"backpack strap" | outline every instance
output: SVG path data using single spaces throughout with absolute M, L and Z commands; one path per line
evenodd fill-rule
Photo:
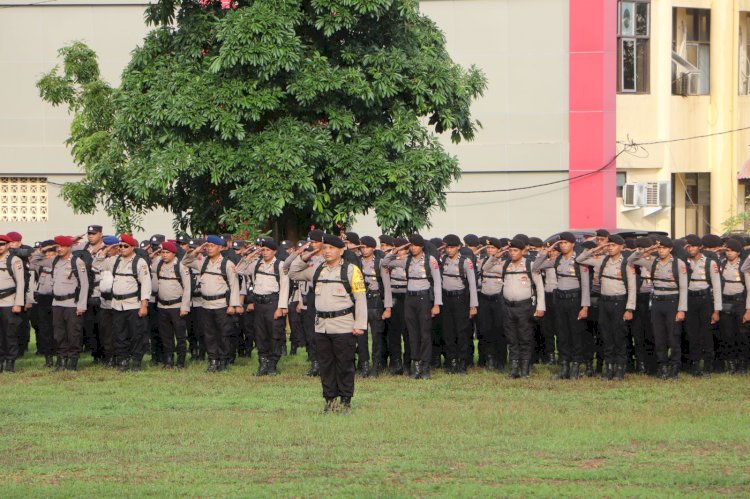
M 573 258 L 574 272 L 574 276 L 570 276 L 569 274 L 564 274 L 559 272 L 559 266 L 563 256 L 562 254 L 559 254 L 556 259 L 554 266 L 555 273 L 558 278 L 562 277 L 573 278 L 573 277 L 580 280 L 581 275 L 580 270 L 580 264 Z
M 620 281 L 623 283 L 627 293 L 628 291 L 627 266 L 627 259 L 621 255 L 622 259 L 621 266 L 621 276 L 620 278 L 604 275 L 603 271 L 607 264 L 610 259 L 610 255 L 606 255 L 603 260 L 601 265 L 599 269 L 599 275 L 600 283 L 602 278 Z
M 351 299 L 352 303 L 355 303 L 351 285 L 348 278 L 348 271 L 350 263 L 342 260 L 340 278 L 340 280 L 320 279 L 324 264 L 320 264 L 315 270 L 312 281 L 313 287 L 313 291 L 319 283 L 327 284 L 332 283 L 341 283 Z

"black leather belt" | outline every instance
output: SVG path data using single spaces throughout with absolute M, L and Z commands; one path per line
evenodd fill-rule
M 391 289 L 405 289 L 408 287 L 405 285 L 393 285 L 392 284 Z
M 627 299 L 627 295 L 601 295 L 600 300 L 603 302 L 613 302 L 626 301 Z
M 62 295 L 53 295 L 55 300 L 59 301 L 63 301 L 71 299 L 75 299 L 78 295 L 75 293 L 70 293 L 72 294 Z
M 340 317 L 354 313 L 354 307 L 349 307 L 349 308 L 337 311 L 324 312 L 322 311 L 315 311 L 318 318 L 328 319 Z
M 366 291 L 366 298 L 369 300 L 381 299 L 382 297 L 379 291 L 375 291 L 375 292 L 368 291 L 367 293 Z
M 275 301 L 278 301 L 279 297 L 279 293 L 270 293 L 272 294 L 261 295 L 257 294 L 253 294 L 253 303 L 260 304 L 266 304 L 271 303 Z
M 671 293 L 669 294 L 659 294 L 661 295 L 653 294 L 652 297 L 651 297 L 653 301 L 676 302 L 679 300 L 679 294 L 677 293 Z
M 407 291 L 407 295 L 409 296 L 416 297 L 425 296 L 429 296 L 430 292 L 429 288 L 428 290 L 411 291 Z
M 533 302 L 531 298 L 525 300 L 515 301 L 505 299 L 504 302 L 505 306 L 512 307 L 520 307 L 530 305 L 532 305 Z
M 140 293 L 137 291 L 122 295 L 114 294 L 111 296 L 115 299 L 119 300 L 123 300 L 131 298 L 138 297 Z
M 698 297 L 710 297 L 711 295 L 711 290 L 708 288 L 700 290 L 688 290 L 688 296 L 693 298 Z
M 489 295 L 482 293 L 479 294 L 479 299 L 484 300 L 490 302 L 496 302 L 500 301 L 502 297 L 502 293 L 498 293 L 491 295 Z
M 722 300 L 725 302 L 743 302 L 747 299 L 744 293 L 738 293 L 740 294 L 730 295 L 726 295 L 722 294 Z
M 573 299 L 581 299 L 581 289 L 561 290 L 557 289 L 553 291 L 554 299 L 564 300 Z
M 167 306 L 177 304 L 181 302 L 183 298 L 177 298 L 169 300 L 161 300 L 163 299 L 157 297 L 157 302 L 162 305 Z
M 210 301 L 222 299 L 228 300 L 228 295 L 229 294 L 225 293 L 224 294 L 214 295 L 201 295 L 204 300 Z
M 461 290 L 443 290 L 442 295 L 444 297 L 461 297 L 465 296 L 466 292 L 466 288 Z

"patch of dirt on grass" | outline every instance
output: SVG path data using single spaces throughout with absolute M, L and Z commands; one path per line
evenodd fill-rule
M 584 469 L 597 469 L 605 465 L 607 460 L 603 458 L 597 459 L 591 459 L 580 463 L 578 467 Z

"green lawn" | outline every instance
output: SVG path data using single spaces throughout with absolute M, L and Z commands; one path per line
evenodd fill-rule
M 683 374 L 677 383 L 630 375 L 623 383 L 589 379 L 556 383 L 547 368 L 536 367 L 530 380 L 509 380 L 503 375 L 475 370 L 463 377 L 436 373 L 429 382 L 386 376 L 357 382 L 352 414 L 323 416 L 319 380 L 304 377 L 304 350 L 300 356 L 282 358 L 279 378 L 254 379 L 255 361 L 241 360 L 229 373 L 205 374 L 203 362 L 180 372 L 152 368 L 123 375 L 90 364 L 88 355 L 82 361 L 83 371 L 55 374 L 41 367 L 44 359 L 30 355 L 18 362 L 16 375 L 0 374 L 0 490 L 3 497 L 56 496 L 451 496 L 548 495 L 643 496 L 684 494 L 750 496 L 750 378 L 719 375 L 709 379 L 691 379 Z

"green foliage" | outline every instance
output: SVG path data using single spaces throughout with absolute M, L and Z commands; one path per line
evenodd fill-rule
M 355 216 L 373 210 L 382 228 L 401 234 L 428 225 L 431 209 L 445 206 L 445 190 L 460 173 L 456 158 L 448 154 L 433 133 L 449 132 L 453 141 L 472 140 L 479 124 L 470 117 L 470 103 L 483 92 L 487 82 L 478 68 L 464 69 L 450 60 L 443 36 L 431 20 L 420 14 L 416 0 L 239 0 L 234 8 L 225 8 L 222 1 L 162 0 L 147 7 L 146 22 L 155 26 L 134 53 L 116 90 L 100 80 L 95 54 L 80 42 L 60 50 L 64 69 L 55 68 L 37 83 L 43 99 L 55 105 L 66 105 L 75 116 L 70 138 L 74 159 L 87 173 L 81 183 L 65 186 L 64 195 L 77 211 L 90 212 L 98 200 L 122 228 L 132 228 L 150 208 L 162 207 L 177 214 L 176 226 L 200 232 L 221 230 L 257 232 L 280 222 L 284 228 L 313 224 L 330 229 L 351 224 Z

